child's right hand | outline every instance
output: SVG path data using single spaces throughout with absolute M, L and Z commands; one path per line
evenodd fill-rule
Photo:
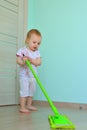
M 27 56 L 23 56 L 22 61 L 23 59 L 24 65 L 27 59 L 28 61 L 28 57 Z

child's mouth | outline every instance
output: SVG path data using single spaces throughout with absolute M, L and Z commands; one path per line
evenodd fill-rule
M 38 48 L 34 47 L 34 51 L 35 50 Z

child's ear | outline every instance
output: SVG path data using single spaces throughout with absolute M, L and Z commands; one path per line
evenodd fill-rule
M 29 42 L 29 38 L 28 37 L 25 41 L 27 44 Z
M 27 38 L 27 44 L 29 42 L 29 38 Z

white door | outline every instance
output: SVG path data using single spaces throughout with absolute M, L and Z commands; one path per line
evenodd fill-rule
M 23 39 L 23 29 L 24 25 L 23 24 L 23 20 L 24 14 L 21 13 L 21 8 L 23 13 L 23 4 L 24 0 L 0 0 L 0 105 L 16 104 L 16 97 L 18 93 L 18 91 L 17 93 L 18 88 L 16 80 L 17 70 L 16 59 L 16 55 L 17 47 L 21 45 L 18 44 L 19 41 L 23 41 L 22 40 L 20 37 L 20 35 Z M 21 22 L 21 23 L 18 22 L 22 21 Z M 21 29 L 20 31 L 18 30 Z M 20 33 L 21 30 L 21 35 Z

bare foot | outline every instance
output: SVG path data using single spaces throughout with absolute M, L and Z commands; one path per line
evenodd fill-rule
M 29 109 L 24 108 L 20 109 L 20 112 L 23 113 L 29 113 L 31 111 L 27 110 Z
M 27 107 L 29 110 L 36 111 L 37 111 L 37 108 L 33 106 L 29 106 Z

